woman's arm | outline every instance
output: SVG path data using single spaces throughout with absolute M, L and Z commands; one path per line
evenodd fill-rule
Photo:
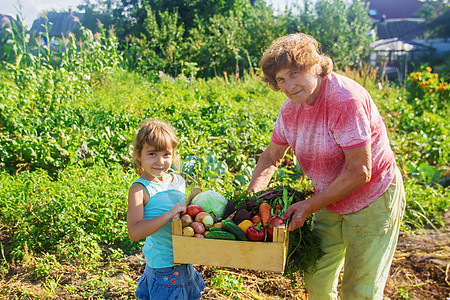
M 270 142 L 266 150 L 262 153 L 254 170 L 251 180 L 247 189 L 250 192 L 257 192 L 262 190 L 266 188 L 270 181 L 275 171 L 280 164 L 289 146 L 285 145 L 280 146 L 272 142 Z
M 128 196 L 127 228 L 131 240 L 136 241 L 151 235 L 161 228 L 174 217 L 177 213 L 184 213 L 186 210 L 186 203 L 177 203 L 167 212 L 151 220 L 143 220 L 144 210 L 144 198 L 146 194 L 144 187 L 139 184 L 133 184 L 130 188 Z
M 336 202 L 349 194 L 366 183 L 370 181 L 371 175 L 371 147 L 370 144 L 358 149 L 349 151 L 344 151 L 345 157 L 345 165 L 346 167 L 342 174 L 337 177 L 327 188 L 320 193 L 306 200 L 291 205 L 283 215 L 283 218 L 287 218 L 291 217 L 291 221 L 289 223 L 289 229 L 291 231 L 303 226 L 305 219 L 311 214 L 330 204 Z

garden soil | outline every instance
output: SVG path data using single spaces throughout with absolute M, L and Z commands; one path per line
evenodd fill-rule
M 50 261 L 46 276 L 36 279 L 36 260 L 26 256 L 20 264 L 12 263 L 8 254 L 12 236 L 4 231 L 0 231 L 0 242 L 6 250 L 1 262 L 0 299 L 132 299 L 136 283 L 143 271 L 144 263 L 141 253 L 129 256 L 123 261 L 119 262 L 112 260 L 85 269 L 75 263 L 52 266 Z M 450 211 L 444 215 L 445 226 L 439 230 L 419 230 L 411 233 L 401 232 L 390 275 L 385 288 L 384 299 L 439 300 L 450 300 Z M 300 278 L 293 286 L 291 281 L 282 276 L 270 273 L 237 269 L 208 267 L 195 265 L 196 269 L 201 273 L 207 285 L 203 293 L 202 299 L 308 299 Z M 213 285 L 215 277 L 225 279 L 220 285 Z
M 403 300 L 409 299 L 414 300 L 450 300 L 450 212 L 446 213 L 446 226 L 438 230 L 422 230 L 411 233 L 401 232 L 396 252 L 384 293 L 384 299 Z M 242 270 L 222 269 L 236 276 L 241 276 L 245 290 L 238 299 L 307 299 L 305 290 L 298 286 L 292 289 L 289 281 L 283 277 L 270 274 Z M 215 287 L 205 290 L 204 299 L 231 299 L 221 294 Z M 197 267 L 208 281 L 215 269 L 208 267 Z
M 450 300 L 450 210 L 444 214 L 443 219 L 446 225 L 438 231 L 432 229 L 420 230 L 411 233 L 401 232 L 388 280 L 385 288 L 384 299 L 439 300 Z M 224 274 L 228 273 L 237 276 L 241 276 L 245 290 L 238 299 L 307 299 L 305 291 L 298 285 L 293 289 L 287 279 L 281 276 L 266 273 L 231 269 L 222 269 Z M 205 289 L 204 299 L 231 299 L 220 293 L 220 289 L 212 288 Z M 208 283 L 215 274 L 215 269 L 208 267 L 196 266 Z

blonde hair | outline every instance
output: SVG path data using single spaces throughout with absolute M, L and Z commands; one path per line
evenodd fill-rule
M 145 119 L 143 122 L 134 140 L 133 145 L 134 147 L 133 164 L 138 174 L 141 175 L 144 171 L 141 163 L 139 159 L 140 155 L 141 155 L 144 144 L 147 144 L 155 148 L 155 151 L 166 151 L 173 150 L 173 164 L 177 170 L 181 170 L 181 160 L 176 152 L 176 148 L 179 144 L 177 138 L 171 125 L 160 120 L 154 119 Z
M 333 66 L 332 60 L 327 56 L 323 54 L 319 51 L 319 43 L 312 36 L 302 33 L 296 33 L 281 37 L 275 40 L 264 53 L 260 61 L 260 65 L 263 72 L 263 76 L 262 80 L 271 88 L 276 91 L 280 90 L 276 81 L 276 75 L 279 70 L 286 69 L 298 69 L 304 71 L 313 71 L 322 76 L 328 75 L 331 73 Z

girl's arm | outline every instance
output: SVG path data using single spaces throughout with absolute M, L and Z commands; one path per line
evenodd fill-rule
M 177 203 L 167 212 L 151 220 L 143 220 L 144 208 L 144 197 L 147 197 L 145 189 L 141 184 L 133 184 L 130 188 L 128 196 L 127 226 L 130 239 L 133 241 L 141 240 L 151 235 L 161 228 L 175 216 L 179 213 L 184 213 L 186 210 L 186 203 Z
M 265 189 L 269 183 L 275 171 L 281 163 L 284 156 L 289 146 L 285 145 L 280 146 L 272 142 L 270 142 L 266 150 L 262 153 L 254 170 L 251 180 L 247 189 L 250 192 L 258 192 Z
M 326 189 L 310 198 L 300 202 L 298 202 L 290 206 L 283 215 L 283 218 L 287 218 L 291 216 L 291 220 L 289 223 L 289 230 L 294 230 L 302 226 L 303 226 L 305 219 L 311 214 L 330 204 L 338 201 L 371 180 L 371 146 L 369 144 L 359 149 L 348 151 L 344 151 L 346 168 Z

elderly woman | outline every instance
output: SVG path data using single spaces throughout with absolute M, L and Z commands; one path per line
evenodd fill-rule
M 336 299 L 338 294 L 337 288 L 340 271 L 345 268 L 340 290 L 340 299 L 381 299 L 395 249 L 405 205 L 405 199 L 401 175 L 396 166 L 393 152 L 390 147 L 386 129 L 378 110 L 367 90 L 351 79 L 333 72 L 331 59 L 319 52 L 317 40 L 308 35 L 299 33 L 285 36 L 275 40 L 262 56 L 260 64 L 264 75 L 263 79 L 273 90 L 281 90 L 287 97 L 280 110 L 273 131 L 270 143 L 260 157 L 247 190 L 255 192 L 265 189 L 289 147 L 293 150 L 303 171 L 312 181 L 315 191 L 314 196 L 290 206 L 282 217 L 290 218 L 289 230 L 294 230 L 302 226 L 308 215 L 313 214 L 313 232 L 321 238 L 321 247 L 325 254 L 319 261 L 317 270 L 307 275 L 305 281 L 310 299 Z

